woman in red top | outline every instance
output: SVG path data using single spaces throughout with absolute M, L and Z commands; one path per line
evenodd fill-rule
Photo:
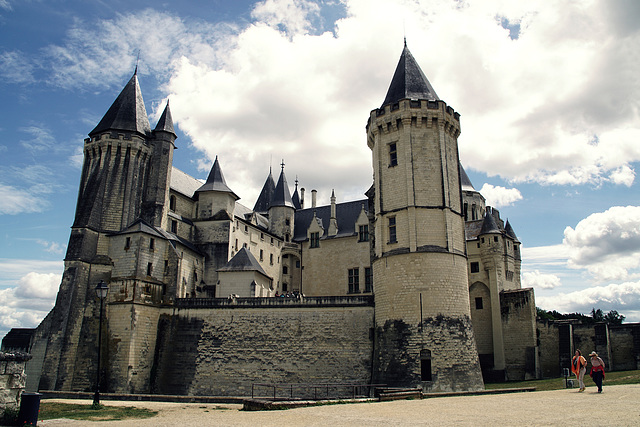
M 605 376 L 604 371 L 605 366 L 603 361 L 594 350 L 590 354 L 592 367 L 590 373 L 593 380 L 596 384 L 598 388 L 598 393 L 602 393 L 602 382 Z
M 576 349 L 574 357 L 572 358 L 571 367 L 572 372 L 575 374 L 580 386 L 579 392 L 583 392 L 586 388 L 584 382 L 584 376 L 586 372 L 586 359 L 581 355 L 581 351 L 578 349 Z

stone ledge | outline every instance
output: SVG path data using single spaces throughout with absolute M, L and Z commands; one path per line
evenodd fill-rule
M 173 395 L 147 394 L 102 393 L 100 393 L 100 400 L 129 401 L 144 401 L 167 402 L 190 403 L 242 403 L 245 398 L 241 397 L 211 396 L 195 396 Z M 82 399 L 93 400 L 94 392 L 56 391 L 51 390 L 41 390 L 42 399 Z

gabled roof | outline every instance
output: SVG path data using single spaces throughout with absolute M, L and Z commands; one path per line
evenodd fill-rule
M 203 183 L 199 180 L 176 168 L 177 167 L 172 167 L 171 174 L 170 188 L 184 195 L 189 197 L 193 197 L 195 191 L 201 187 Z
M 275 183 L 273 179 L 271 168 L 270 168 L 268 176 L 264 184 L 260 194 L 254 206 L 253 211 L 260 213 L 267 213 L 270 206 L 271 201 L 275 192 Z
M 462 191 L 471 191 L 475 192 L 476 190 L 473 186 L 461 163 L 459 163 L 460 180 L 461 186 Z
M 209 175 L 205 184 L 203 184 L 200 188 L 196 190 L 196 193 L 200 192 L 209 191 L 215 191 L 229 193 L 238 201 L 239 198 L 227 185 L 222 172 L 217 156 L 215 160 Z
M 165 108 L 154 130 L 155 132 L 162 131 L 170 133 L 176 136 L 174 129 L 171 112 L 170 113 L 169 102 L 168 100 Z
M 279 206 L 294 207 L 289 190 L 286 178 L 284 172 L 284 165 L 283 167 L 274 191 L 273 197 L 270 204 L 270 207 Z
M 139 85 L 136 71 L 97 126 L 89 133 L 90 136 L 99 133 L 111 130 L 130 132 L 136 132 L 143 135 L 148 135 L 151 131 L 150 126 Z
M 368 207 L 368 199 L 354 201 L 336 204 L 336 217 L 339 228 L 338 233 L 331 238 L 351 236 L 355 235 L 355 225 L 364 205 L 365 213 Z M 331 210 L 331 205 L 299 210 L 295 212 L 294 234 L 293 241 L 303 241 L 307 239 L 307 231 L 315 215 L 320 225 L 326 224 L 330 224 Z M 327 226 L 322 237 L 327 236 L 328 230 Z
M 260 273 L 266 277 L 269 277 L 261 266 L 257 260 L 250 251 L 243 247 L 238 251 L 234 257 L 230 260 L 221 268 L 217 270 L 218 272 L 227 271 L 256 271 Z
M 433 101 L 439 100 L 438 96 L 407 47 L 405 40 L 404 48 L 394 74 L 386 96 L 382 106 L 395 103 L 402 99 L 415 99 L 413 100 L 423 99 Z
M 159 227 L 154 227 L 139 217 L 129 226 L 120 232 L 112 233 L 112 235 L 122 235 L 140 232 L 169 241 L 174 247 L 176 242 L 186 247 L 196 253 L 202 255 L 202 252 L 190 241 L 178 236 Z

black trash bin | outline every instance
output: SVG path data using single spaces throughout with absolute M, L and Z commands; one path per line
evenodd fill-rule
M 20 410 L 18 416 L 18 422 L 21 426 L 25 424 L 34 426 L 37 425 L 39 410 L 40 401 L 42 394 L 40 393 L 27 392 L 23 392 L 21 396 Z

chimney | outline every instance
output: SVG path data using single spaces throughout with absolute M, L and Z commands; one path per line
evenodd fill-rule
M 311 190 L 312 196 L 312 208 L 316 208 L 316 204 L 317 190 L 313 189 L 315 190 Z
M 301 208 L 304 209 L 304 202 L 305 188 L 301 188 L 300 191 L 300 200 Z

